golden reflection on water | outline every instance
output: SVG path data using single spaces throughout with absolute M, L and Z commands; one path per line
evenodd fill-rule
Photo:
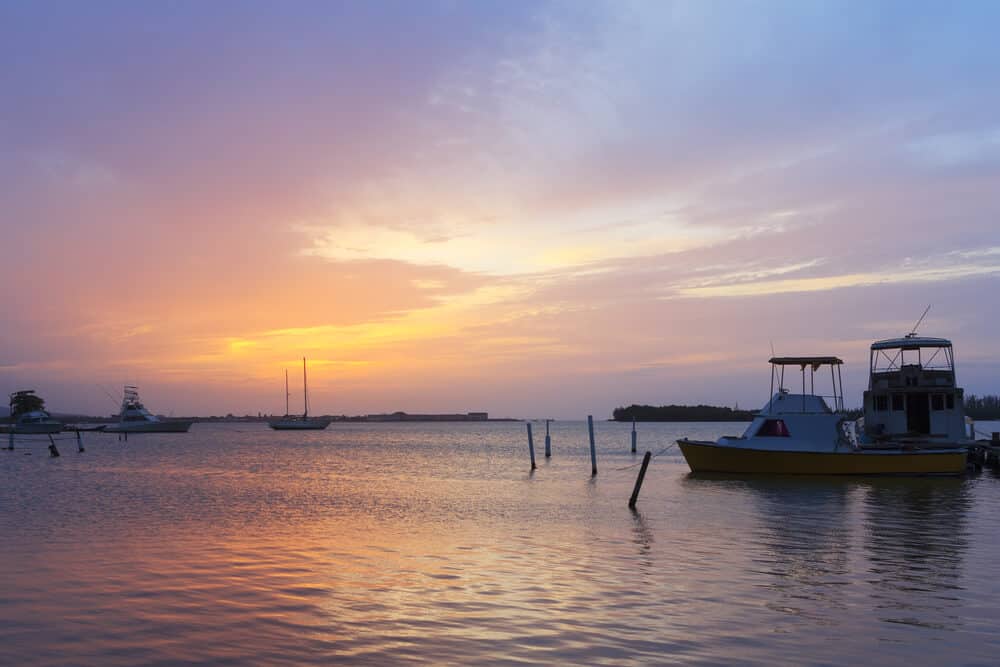
M 690 475 L 681 461 L 667 457 L 654 459 L 635 512 L 626 509 L 635 473 L 633 456 L 604 445 L 599 476 L 590 478 L 587 447 L 569 448 L 579 434 L 570 424 L 555 432 L 555 456 L 528 476 L 521 425 L 453 426 L 350 428 L 305 438 L 207 428 L 187 439 L 149 439 L 126 446 L 95 446 L 79 458 L 0 457 L 3 474 L 0 555 L 0 664 L 77 664 L 195 663 L 316 664 L 351 662 L 655 664 L 670 663 L 870 662 L 875 650 L 881 662 L 976 662 L 996 649 L 989 621 L 999 610 L 996 579 L 977 578 L 999 555 L 988 528 L 997 529 L 1000 483 L 989 475 L 967 480 L 740 478 Z M 650 426 L 643 439 L 652 446 L 676 436 L 673 426 Z M 627 442 L 627 432 L 602 424 L 601 443 Z

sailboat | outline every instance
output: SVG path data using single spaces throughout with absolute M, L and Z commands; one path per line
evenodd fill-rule
M 285 376 L 286 400 L 286 413 L 282 418 L 269 421 L 267 425 L 276 430 L 323 430 L 332 422 L 331 418 L 308 417 L 308 395 L 306 375 L 306 359 L 303 357 L 303 369 L 304 411 L 302 415 L 289 415 L 289 401 L 288 374 L 286 369 Z

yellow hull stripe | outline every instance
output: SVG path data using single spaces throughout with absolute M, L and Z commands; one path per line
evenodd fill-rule
M 711 472 L 779 474 L 852 475 L 906 475 L 961 474 L 966 470 L 967 455 L 964 450 L 952 452 L 878 452 L 868 451 L 833 453 L 801 452 L 786 452 L 725 447 L 709 443 L 680 440 L 678 444 L 692 472 Z

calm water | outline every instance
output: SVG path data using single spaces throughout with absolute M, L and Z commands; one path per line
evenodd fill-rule
M 190 434 L 133 436 L 126 445 L 109 436 L 87 435 L 83 455 L 71 441 L 60 443 L 63 457 L 50 460 L 42 443 L 0 455 L 0 665 L 174 664 L 491 663 L 662 664 L 666 663 L 995 664 L 1000 660 L 1000 480 L 990 472 L 964 479 L 728 479 L 692 477 L 674 449 L 653 460 L 635 514 L 626 508 L 640 459 L 628 453 L 628 425 L 597 423 L 599 476 L 591 480 L 585 423 L 554 423 L 552 460 L 543 459 L 543 427 L 535 424 L 538 470 L 531 475 L 523 424 L 335 424 L 320 434 L 275 433 L 260 425 L 195 425 Z M 640 450 L 659 451 L 680 434 L 714 438 L 742 427 L 724 424 L 640 424 Z

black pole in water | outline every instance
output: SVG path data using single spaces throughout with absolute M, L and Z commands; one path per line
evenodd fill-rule
M 8 445 L 7 449 L 13 452 L 14 448 L 14 431 L 12 426 L 10 433 L 9 431 L 9 435 Z
M 596 476 L 597 472 L 595 442 L 593 422 L 593 418 L 592 415 L 588 415 L 588 424 L 590 448 L 590 452 L 592 464 L 592 476 Z
M 546 419 L 546 424 L 545 447 L 545 457 L 550 459 L 551 455 L 551 441 L 549 429 L 549 425 L 551 420 Z
M 84 446 L 83 446 L 81 433 L 78 429 L 76 432 L 76 438 L 78 446 L 78 452 L 84 452 L 85 450 Z
M 50 457 L 59 457 L 60 454 L 53 439 L 51 433 L 48 437 L 50 441 L 49 449 Z
M 526 422 L 528 440 L 531 463 L 531 470 L 535 470 L 537 468 L 535 458 L 534 448 L 533 443 L 532 426 L 530 422 Z
M 637 451 L 637 443 L 636 420 L 634 416 L 633 418 L 631 436 L 631 453 L 635 454 Z
M 647 469 L 649 463 L 651 459 L 651 452 L 647 451 L 644 456 L 638 476 L 628 505 L 630 509 L 634 509 L 636 505 L 638 497 Z

